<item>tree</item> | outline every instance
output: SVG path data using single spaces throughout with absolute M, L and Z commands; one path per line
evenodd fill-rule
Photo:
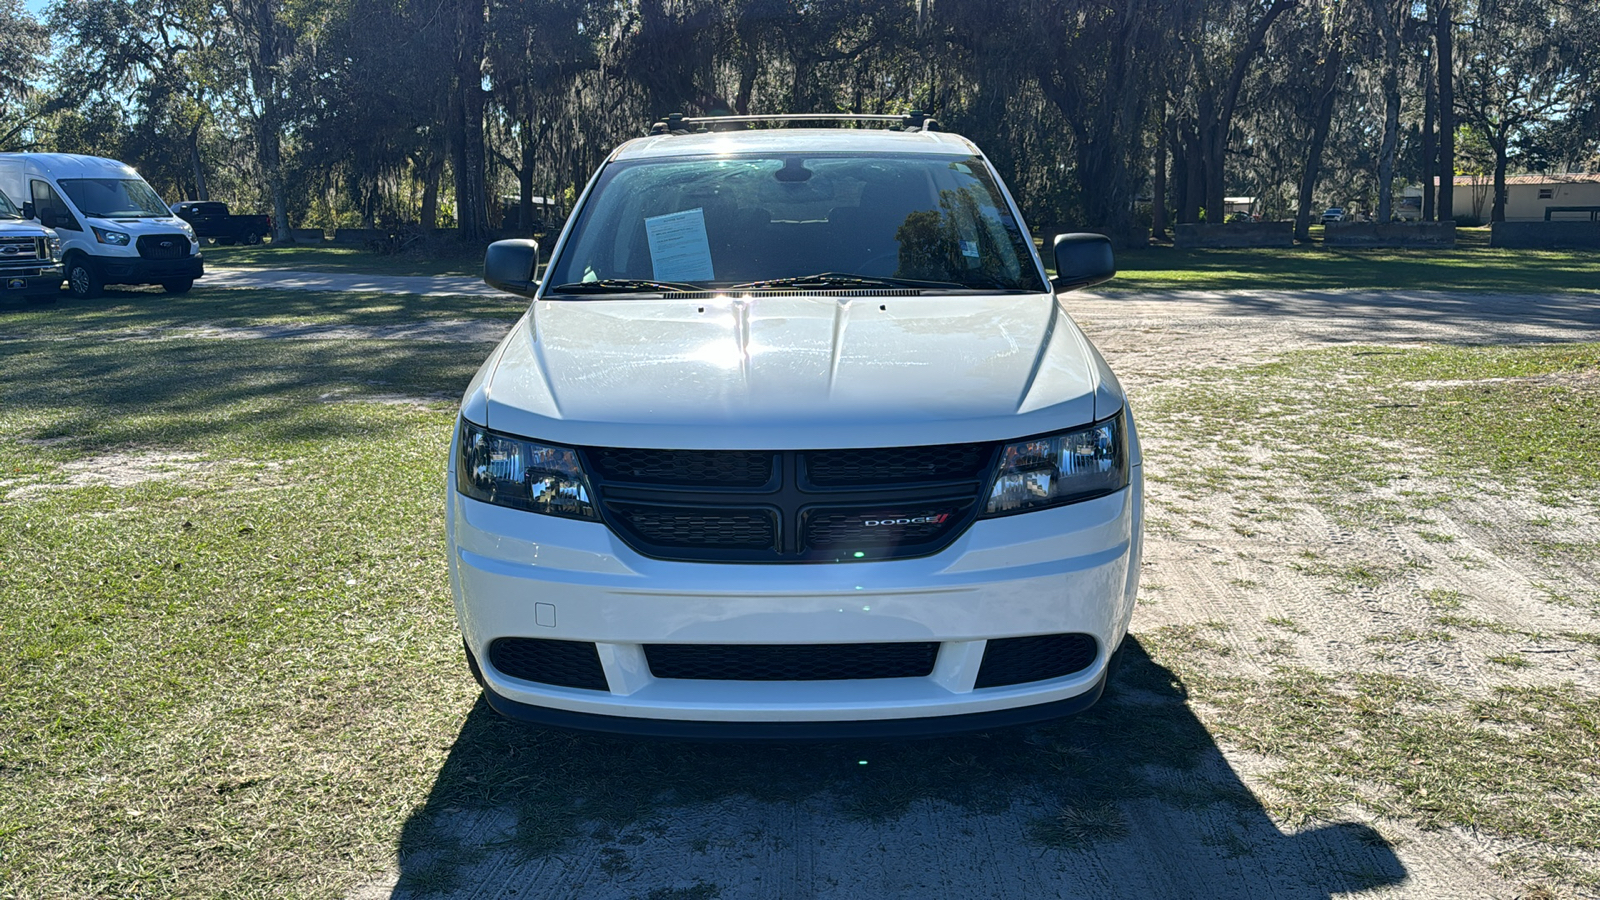
M 1464 122 L 1481 136 L 1493 153 L 1494 192 L 1491 221 L 1504 221 L 1506 197 L 1505 181 L 1511 156 L 1541 127 L 1570 112 L 1581 103 L 1593 73 L 1588 60 L 1598 36 L 1593 10 L 1585 11 L 1556 0 L 1472 0 L 1462 6 L 1467 23 L 1458 48 L 1460 56 L 1454 103 Z

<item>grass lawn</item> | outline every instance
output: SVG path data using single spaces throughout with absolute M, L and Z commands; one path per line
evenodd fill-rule
M 484 248 L 453 245 L 387 255 L 356 247 L 343 246 L 279 245 L 269 244 L 250 246 L 214 246 L 203 249 L 207 266 L 394 275 L 442 275 L 481 276 Z

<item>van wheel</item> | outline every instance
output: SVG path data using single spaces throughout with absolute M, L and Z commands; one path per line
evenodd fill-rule
M 183 294 L 190 291 L 194 283 L 194 279 L 190 278 L 165 281 L 161 283 L 165 292 L 171 294 Z
M 77 257 L 68 264 L 66 276 L 69 289 L 76 299 L 91 299 L 100 295 L 104 286 L 103 280 L 92 264 L 82 257 Z

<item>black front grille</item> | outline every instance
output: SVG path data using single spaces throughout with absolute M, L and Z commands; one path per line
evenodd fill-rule
M 764 451 L 720 451 L 716 452 L 619 448 L 598 448 L 591 451 L 589 457 L 597 473 L 606 480 L 644 484 L 743 487 L 763 487 L 773 478 L 775 454 Z
M 624 448 L 581 448 L 601 514 L 610 528 L 639 553 L 662 559 L 709 562 L 821 562 L 899 559 L 939 553 L 977 517 L 999 445 L 984 443 L 893 448 L 786 451 L 651 450 Z
M 992 455 L 992 444 L 935 445 L 903 448 L 872 448 L 811 451 L 805 454 L 806 474 L 811 484 L 824 487 L 838 487 L 966 480 L 986 474 Z
M 608 691 L 609 687 L 594 643 L 573 641 L 511 637 L 495 639 L 490 645 L 489 660 L 494 669 L 510 677 L 552 685 L 603 691 Z
M 745 681 L 803 681 L 925 677 L 932 672 L 939 645 L 935 642 L 899 642 L 891 643 L 751 645 L 652 644 L 643 646 L 652 675 L 658 678 Z
M 1018 684 L 1065 676 L 1084 670 L 1094 662 L 1097 654 L 1097 643 L 1091 635 L 1078 633 L 1058 634 L 988 640 L 975 687 L 982 688 Z
M 605 504 L 613 522 L 620 524 L 630 534 L 649 545 L 670 548 L 715 547 L 746 550 L 776 549 L 777 527 L 775 514 L 770 510 L 730 509 L 692 509 L 650 506 L 614 502 Z
M 190 244 L 188 237 L 182 234 L 155 234 L 139 236 L 136 246 L 141 257 L 149 259 L 181 259 L 189 256 Z

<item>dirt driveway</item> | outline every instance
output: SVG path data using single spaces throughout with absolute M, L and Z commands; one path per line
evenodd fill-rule
M 1374 506 L 1403 512 L 1356 522 L 1314 499 L 1319 487 L 1292 473 L 1272 476 L 1272 447 L 1231 455 L 1185 432 L 1170 400 L 1200 373 L 1254 366 L 1299 349 L 1357 344 L 1380 348 L 1430 342 L 1488 344 L 1600 340 L 1600 303 L 1593 297 L 1532 297 L 1424 292 L 1186 293 L 1150 297 L 1112 294 L 1074 298 L 1068 306 L 1122 377 L 1143 420 L 1151 519 L 1132 659 L 1123 688 L 1090 714 L 1055 727 L 917 744 L 691 748 L 528 733 L 502 723 L 480 704 L 468 715 L 430 797 L 408 818 L 395 868 L 350 897 L 800 898 L 819 897 L 1326 897 L 1338 894 L 1430 898 L 1539 896 L 1548 889 L 1529 860 L 1549 852 L 1593 868 L 1594 853 L 1539 846 L 1456 825 L 1426 828 L 1394 809 L 1360 771 L 1321 774 L 1353 785 L 1348 799 L 1313 808 L 1284 791 L 1288 760 L 1270 743 L 1240 739 L 1214 698 L 1186 686 L 1184 672 L 1251 683 L 1289 666 L 1319 674 L 1428 679 L 1473 699 L 1505 685 L 1564 685 L 1600 691 L 1600 666 L 1593 648 L 1561 636 L 1595 632 L 1600 583 L 1591 564 L 1559 565 L 1528 549 L 1530 534 L 1556 535 L 1564 545 L 1600 547 L 1600 508 L 1590 496 L 1555 505 L 1512 485 L 1467 493 L 1418 472 L 1363 489 Z M 551 842 L 540 838 L 539 812 L 565 809 L 589 838 Z M 1238 485 L 1194 480 L 1195 469 L 1231 467 L 1254 471 Z M 1438 638 L 1440 604 L 1477 624 Z

